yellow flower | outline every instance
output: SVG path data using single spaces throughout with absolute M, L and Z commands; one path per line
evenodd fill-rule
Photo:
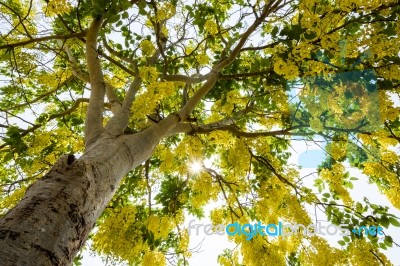
M 280 58 L 277 58 L 275 61 L 274 66 L 274 70 L 277 74 L 282 75 L 287 79 L 290 80 L 297 78 L 299 76 L 299 72 L 298 68 L 293 61 L 284 61 Z
M 217 34 L 219 30 L 218 31 L 218 27 L 215 21 L 211 20 L 207 20 L 204 26 L 204 27 L 206 31 L 207 32 L 212 35 L 213 35 Z
M 313 117 L 310 121 L 310 127 L 317 132 L 319 132 L 323 130 L 323 125 L 319 118 L 317 117 Z
M 160 252 L 158 251 L 149 251 L 151 252 L 147 252 L 143 257 L 142 265 L 145 266 L 151 266 L 156 265 L 161 266 L 165 266 L 166 264 L 165 256 Z
M 144 56 L 150 56 L 155 52 L 155 48 L 152 42 L 148 40 L 144 40 L 140 43 L 140 47 Z
M 69 12 L 72 8 L 71 4 L 69 3 L 65 0 L 50 0 L 47 5 L 48 6 L 43 8 L 45 9 L 45 14 L 49 16 L 54 16 L 61 13 Z
M 195 57 L 198 64 L 203 65 L 204 65 L 208 64 L 210 59 L 209 58 L 206 54 L 200 54 Z

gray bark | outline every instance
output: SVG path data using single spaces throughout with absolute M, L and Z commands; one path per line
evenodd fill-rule
M 153 150 L 165 133 L 178 122 L 177 116 L 170 116 L 161 123 L 153 126 L 137 134 L 128 136 L 121 136 L 117 138 L 103 137 L 88 147 L 86 153 L 78 159 L 72 160 L 72 156 L 64 156 L 60 158 L 47 175 L 29 187 L 22 201 L 4 217 L 0 221 L 0 264 L 5 266 L 26 265 L 70 265 L 99 217 L 114 194 L 123 176 L 129 171 L 149 158 Z

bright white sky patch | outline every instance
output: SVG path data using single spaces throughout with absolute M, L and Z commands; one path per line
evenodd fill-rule
M 201 162 L 199 161 L 194 161 L 189 164 L 189 168 L 190 172 L 197 174 L 201 172 L 203 168 L 203 166 Z

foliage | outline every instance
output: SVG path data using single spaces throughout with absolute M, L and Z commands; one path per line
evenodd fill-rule
M 399 94 L 400 80 L 400 6 L 398 1 L 325 0 L 227 1 L 130 1 L 6 0 L 0 2 L 1 25 L 0 50 L 1 92 L 0 104 L 1 120 L 0 165 L 1 191 L 0 211 L 2 215 L 20 200 L 27 186 L 42 176 L 60 155 L 67 153 L 83 154 L 84 123 L 89 93 L 84 34 L 93 18 L 104 17 L 97 54 L 101 60 L 106 83 L 122 103 L 134 77 L 142 82 L 131 108 L 131 114 L 125 134 L 138 132 L 179 110 L 201 87 L 210 70 L 234 54 L 232 60 L 219 72 L 216 84 L 195 108 L 181 131 L 162 140 L 149 160 L 127 174 L 105 212 L 99 220 L 92 240 L 94 249 L 99 253 L 133 265 L 186 265 L 191 254 L 188 232 L 183 225 L 188 213 L 199 217 L 210 216 L 214 224 L 260 221 L 266 224 L 281 221 L 308 224 L 313 221 L 306 209 L 313 206 L 323 209 L 329 221 L 335 224 L 347 224 L 351 228 L 375 224 L 387 228 L 400 226 L 398 219 L 388 208 L 368 199 L 358 202 L 351 197 L 356 178 L 349 176 L 348 165 L 359 169 L 396 208 L 400 208 L 400 162 L 398 152 L 400 137 L 399 109 L 392 99 Z M 217 258 L 220 265 L 274 265 L 390 265 L 382 251 L 397 244 L 392 236 L 374 237 L 358 236 L 344 237 L 335 247 L 319 236 L 295 235 L 285 239 L 256 237 L 250 241 L 238 236 L 230 238 L 240 248 L 226 251 Z M 308 187 L 299 173 L 299 167 L 288 163 L 291 141 L 295 139 L 314 140 L 318 136 L 325 144 L 326 158 L 320 166 L 312 188 Z M 105 121 L 112 117 L 115 99 L 104 105 Z M 192 173 L 188 165 L 195 162 L 205 162 L 199 173 Z M 214 201 L 220 205 L 209 213 L 204 213 L 204 206 Z M 242 38 L 252 29 L 247 40 Z

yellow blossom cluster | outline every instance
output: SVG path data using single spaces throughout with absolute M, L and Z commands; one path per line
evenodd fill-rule
M 319 117 L 312 117 L 310 120 L 310 125 L 311 129 L 312 129 L 316 132 L 320 132 L 322 131 L 324 127 L 322 122 L 321 121 Z
M 155 239 L 164 238 L 166 238 L 171 230 L 173 229 L 174 224 L 170 217 L 164 216 L 162 216 L 150 215 L 147 220 L 147 229 L 151 232 L 153 233 Z
M 242 264 L 240 263 L 239 262 L 239 253 L 236 249 L 235 251 L 233 251 L 231 255 L 228 257 L 224 255 L 219 255 L 218 257 L 218 261 L 219 265 L 225 266 L 240 265 Z
M 398 162 L 399 160 L 399 155 L 394 152 L 395 151 L 389 150 L 385 150 L 381 152 L 381 159 L 384 164 L 394 164 Z
M 153 55 L 156 49 L 151 41 L 146 39 L 147 40 L 143 40 L 140 44 L 140 47 L 143 55 L 148 57 L 149 56 Z M 143 70 L 141 71 L 146 71 L 144 70 Z
M 210 59 L 206 54 L 202 53 L 203 54 L 199 54 L 195 56 L 195 58 L 198 64 L 201 65 L 207 65 L 209 63 Z
M 149 251 L 148 253 L 147 251 L 143 257 L 142 264 L 140 265 L 145 266 L 151 266 L 155 265 L 160 266 L 165 266 L 166 264 L 166 259 L 163 253 L 162 253 L 158 251 Z
M 201 160 L 203 156 L 202 150 L 203 144 L 201 140 L 198 136 L 185 136 L 185 137 L 179 144 L 175 150 L 175 154 L 176 154 L 180 157 L 184 158 L 188 156 L 190 158 Z
M 297 199 L 296 195 L 291 194 L 286 196 L 282 201 L 287 202 L 291 204 L 287 204 L 285 210 L 282 210 L 280 216 L 286 220 L 295 222 L 295 223 L 307 225 L 311 223 L 311 220 L 307 212 L 304 208 L 297 200 Z
M 63 69 L 62 71 L 58 71 L 55 73 L 50 74 L 48 73 L 43 72 L 39 74 L 37 74 L 36 79 L 36 81 L 40 84 L 44 85 L 49 88 L 49 90 L 57 86 L 61 83 L 65 81 L 68 77 L 72 75 L 72 72 L 68 69 Z
M 345 204 L 350 206 L 354 203 L 348 191 L 344 188 L 343 183 L 343 179 L 345 174 L 345 170 L 344 166 L 340 163 L 334 163 L 336 164 L 332 165 L 332 170 L 327 169 L 325 168 L 321 170 L 320 174 L 321 178 L 322 178 L 328 181 L 330 189 L 336 193 L 343 201 Z
M 210 218 L 213 224 L 215 225 L 222 224 L 225 220 L 224 214 L 224 210 L 220 208 L 219 209 L 215 209 L 211 211 L 210 216 Z
M 192 252 L 188 251 L 189 245 L 189 234 L 188 230 L 184 230 L 180 232 L 180 239 L 179 243 L 178 248 L 179 251 L 183 252 L 186 257 L 191 257 L 191 253 Z
M 348 255 L 349 265 L 365 266 L 376 265 L 392 265 L 388 260 L 385 255 L 381 253 L 368 242 L 363 238 L 361 239 L 354 239 L 350 244 L 348 250 Z
M 246 105 L 247 101 L 246 102 L 247 97 L 240 94 L 241 93 L 237 90 L 231 90 L 226 94 L 226 98 L 227 102 L 223 107 L 224 109 L 224 106 L 229 105 L 228 109 L 232 111 L 234 106 L 235 106 L 240 109 L 244 109 Z
M 135 219 L 137 211 L 134 206 L 125 206 L 119 208 L 110 213 L 98 227 L 98 231 L 93 238 L 93 248 L 102 254 L 107 254 L 123 260 L 132 261 L 137 261 L 137 258 L 144 252 L 149 251 L 148 245 L 143 241 L 141 227 L 142 227 Z
M 230 168 L 230 176 L 232 176 L 232 181 L 238 180 L 242 177 L 245 176 L 248 170 L 250 160 L 250 156 L 247 147 L 245 143 L 242 139 L 237 139 L 234 144 L 233 147 L 228 149 L 226 158 L 222 158 L 220 166 L 225 169 Z
M 254 208 L 256 211 L 256 216 L 260 218 L 258 219 L 267 223 L 278 223 L 279 217 L 284 217 L 287 212 L 286 205 L 283 203 L 290 198 L 290 192 L 287 186 L 282 185 L 281 181 L 276 177 L 271 177 L 264 182 L 262 182 L 259 190 L 258 191 L 260 199 L 254 203 Z
M 76 135 L 72 135 L 71 131 L 67 130 L 64 128 L 58 128 L 50 132 L 44 131 L 36 135 L 31 141 L 30 139 L 29 147 L 27 152 L 33 157 L 37 157 L 42 156 L 41 160 L 34 160 L 32 164 L 23 169 L 29 175 L 35 175 L 38 171 L 48 167 L 48 164 L 51 164 L 55 162 L 65 149 L 65 147 L 70 146 L 72 151 L 78 152 L 83 151 L 84 147 L 84 140 Z M 52 145 L 53 152 L 43 155 L 43 150 Z
M 133 114 L 130 119 L 137 120 L 146 119 L 146 115 L 153 113 L 157 105 L 163 100 L 175 94 L 176 89 L 180 84 L 176 82 L 162 81 L 155 81 L 157 72 L 153 70 L 155 68 L 146 68 L 140 75 L 149 82 L 145 91 L 141 94 L 137 96 L 131 108 Z
M 174 153 L 168 148 L 163 145 L 158 145 L 154 153 L 154 156 L 156 156 L 160 159 L 161 163 L 158 170 L 164 173 L 172 173 L 176 167 L 176 164 L 174 158 Z
M 400 209 L 400 186 L 396 183 L 391 185 L 391 188 L 383 190 L 384 193 L 392 204 L 392 205 L 398 209 Z
M 291 53 L 296 59 L 297 60 L 302 60 L 306 58 L 310 58 L 311 56 L 311 52 L 313 49 L 313 45 L 309 43 L 305 42 L 301 42 L 300 44 L 294 47 Z
M 241 243 L 241 250 L 243 257 L 243 264 L 247 266 L 259 266 L 261 261 L 263 265 L 285 266 L 286 264 L 285 255 L 285 251 L 280 249 L 276 247 L 274 243 L 268 243 L 264 237 L 258 235 L 248 242 L 243 236 Z
M 14 191 L 11 195 L 0 199 L 0 215 L 4 215 L 11 209 L 22 199 L 25 194 L 27 188 L 26 185 L 15 190 Z
M 330 265 L 335 266 L 344 265 L 348 265 L 345 251 L 334 248 L 329 245 L 326 240 L 320 237 L 316 236 L 312 236 L 310 239 L 310 243 L 311 245 L 302 250 L 300 254 L 300 258 L 303 265 Z M 351 264 L 354 265 L 359 265 L 357 264 Z
M 278 57 L 278 58 L 275 59 L 274 68 L 274 70 L 277 74 L 282 75 L 287 79 L 290 80 L 292 80 L 298 77 L 299 77 L 299 70 L 295 63 L 293 61 L 289 60 L 284 61 L 284 60 Z
M 389 95 L 384 91 L 379 91 L 379 109 L 380 119 L 383 122 L 387 120 L 392 121 L 396 120 L 399 116 L 400 112 L 400 108 L 398 107 L 394 107 L 394 104 Z M 398 73 L 394 73 L 395 77 L 400 77 L 400 68 L 397 66 Z M 374 99 L 377 100 L 378 100 L 378 99 Z
M 214 182 L 213 181 L 211 176 L 207 173 L 200 173 L 195 179 L 190 181 L 189 184 L 193 192 L 193 195 L 191 199 L 191 203 L 194 208 L 198 208 L 203 206 L 211 200 L 216 200 L 220 190 L 219 186 Z
M 219 30 L 218 31 L 218 27 L 215 21 L 213 20 L 207 20 L 205 23 L 204 27 L 206 31 L 207 32 L 212 35 L 213 35 L 217 34 Z
M 72 5 L 66 0 L 49 0 L 47 6 L 44 7 L 45 14 L 48 16 L 55 16 L 58 14 L 69 12 L 72 8 Z
M 375 134 L 372 135 L 372 139 L 376 140 L 381 146 L 386 148 L 390 146 L 394 146 L 398 144 L 398 141 L 395 139 L 388 136 L 387 132 L 384 131 L 384 130 L 380 130 L 373 133 Z
M 207 135 L 207 139 L 211 141 L 212 141 L 212 143 L 219 146 L 223 149 L 226 149 L 233 146 L 235 142 L 235 138 L 230 132 L 226 131 L 214 131 Z
M 393 65 L 395 64 L 387 66 L 377 69 L 378 74 L 387 80 L 396 80 L 399 78 L 400 74 L 400 69 L 399 65 Z
M 387 170 L 387 169 L 382 163 L 376 162 L 366 162 L 362 165 L 364 166 L 363 173 L 369 176 L 384 177 L 390 182 L 390 181 L 395 182 L 397 181 L 396 173 Z
M 347 143 L 348 145 L 347 138 L 346 139 L 335 141 L 327 145 L 326 150 L 333 159 L 338 160 L 342 159 L 345 155 L 346 157 L 347 147 Z
M 142 67 L 139 74 L 142 79 L 146 81 L 151 82 L 156 81 L 158 77 L 158 72 L 156 68 L 154 67 Z
M 157 7 L 156 21 L 162 21 L 171 18 L 176 12 L 176 7 L 170 2 L 164 2 L 166 3 L 159 4 L 158 9 Z
M 393 45 L 394 40 L 395 41 L 399 41 L 399 37 L 395 40 L 387 38 L 388 37 L 383 34 L 376 34 L 369 40 L 372 54 L 374 55 L 375 60 L 377 59 L 381 59 L 387 56 L 392 56 L 398 53 L 398 49 L 397 46 Z

